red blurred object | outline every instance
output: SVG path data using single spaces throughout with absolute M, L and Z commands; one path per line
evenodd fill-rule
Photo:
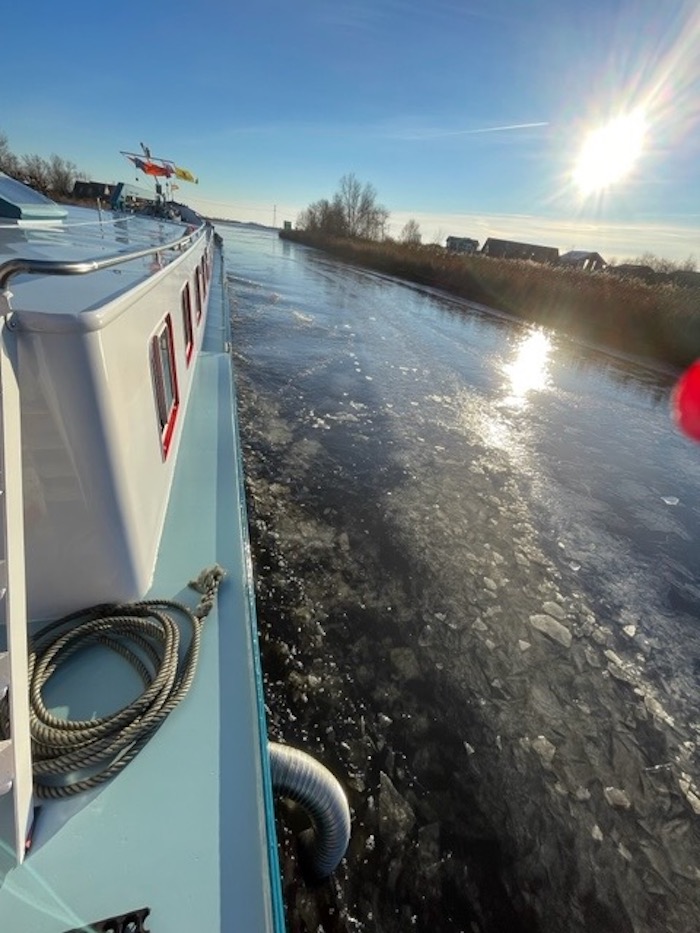
M 673 413 L 676 422 L 685 434 L 696 441 L 700 441 L 700 359 L 689 367 L 680 378 L 675 387 L 672 398 Z

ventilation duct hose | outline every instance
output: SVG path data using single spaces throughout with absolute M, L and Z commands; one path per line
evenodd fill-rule
M 302 833 L 299 841 L 302 858 L 315 881 L 325 879 L 335 870 L 346 852 L 350 836 L 350 813 L 347 798 L 341 785 L 332 773 L 307 753 L 291 747 L 273 743 L 268 744 L 273 787 L 279 795 L 288 798 L 301 805 L 310 817 L 314 828 Z

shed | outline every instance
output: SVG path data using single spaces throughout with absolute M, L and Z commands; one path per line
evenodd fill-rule
M 475 253 L 478 249 L 479 244 L 477 239 L 464 237 L 448 236 L 446 242 L 446 247 L 448 251 L 470 254 Z
M 599 271 L 607 268 L 607 263 L 599 253 L 590 251 L 580 250 L 572 250 L 559 256 L 559 263 L 568 267 L 576 268 L 587 271 Z

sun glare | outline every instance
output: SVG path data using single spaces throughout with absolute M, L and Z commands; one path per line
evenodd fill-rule
M 573 180 L 583 195 L 587 195 L 601 190 L 625 178 L 633 168 L 643 149 L 646 126 L 644 116 L 641 110 L 636 110 L 628 114 L 617 118 L 601 128 L 589 134 L 584 144 L 573 172 Z
M 515 407 L 522 407 L 528 395 L 532 392 L 541 391 L 550 387 L 549 359 L 552 348 L 551 339 L 544 331 L 537 329 L 527 334 L 517 348 L 515 359 L 503 367 L 503 371 L 509 380 L 509 392 L 506 401 Z

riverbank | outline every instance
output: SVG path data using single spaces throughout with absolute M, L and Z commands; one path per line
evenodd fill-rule
M 648 285 L 638 280 L 620 279 L 608 274 L 554 267 L 526 261 L 497 259 L 480 255 L 466 256 L 452 254 L 438 246 L 411 246 L 396 243 L 327 238 L 296 230 L 282 230 L 279 237 L 323 250 L 347 262 L 443 291 L 459 297 L 562 332 L 581 340 L 627 354 L 651 359 L 681 369 L 700 356 L 700 303 L 697 289 L 686 289 L 671 285 Z

